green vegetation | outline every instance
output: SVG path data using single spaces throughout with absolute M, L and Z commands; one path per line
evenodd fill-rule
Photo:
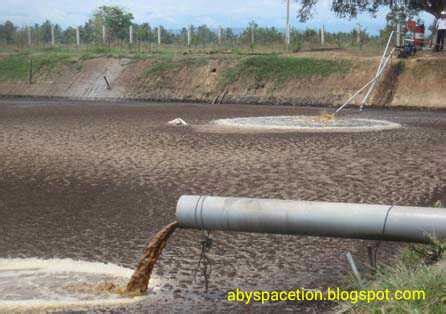
M 24 81 L 28 79 L 29 63 L 32 58 L 33 71 L 33 75 L 44 74 L 51 74 L 60 69 L 60 65 L 70 66 L 77 70 L 81 70 L 83 61 L 99 57 L 116 58 L 147 59 L 153 58 L 157 60 L 152 69 L 148 69 L 154 74 L 173 69 L 185 64 L 196 65 L 205 63 L 207 59 L 199 56 L 185 56 L 174 62 L 175 54 L 169 50 L 159 50 L 151 52 L 140 52 L 122 48 L 109 48 L 101 46 L 93 46 L 86 49 L 73 49 L 60 47 L 39 49 L 29 49 L 19 53 L 10 53 L 0 58 L 0 81 Z
M 73 46 L 77 44 L 77 28 L 79 31 L 80 43 L 87 46 L 104 45 L 108 47 L 114 47 L 129 48 L 130 43 L 129 32 L 129 26 L 133 28 L 132 47 L 138 47 L 151 48 L 158 45 L 158 32 L 161 36 L 160 41 L 163 46 L 188 48 L 248 49 L 252 51 L 267 50 L 271 52 L 280 52 L 297 51 L 301 49 L 355 47 L 378 46 L 382 48 L 388 36 L 388 32 L 384 32 L 378 36 L 368 34 L 364 29 L 361 33 L 360 42 L 357 41 L 357 31 L 353 30 L 349 32 L 325 32 L 325 45 L 321 46 L 319 30 L 310 28 L 303 30 L 292 29 L 290 35 L 291 46 L 287 47 L 285 43 L 285 35 L 283 31 L 277 28 L 260 26 L 255 21 L 251 21 L 248 26 L 241 31 L 229 28 L 212 28 L 205 24 L 185 26 L 178 30 L 169 30 L 162 26 L 155 26 L 148 23 L 134 23 L 133 13 L 117 6 L 100 6 L 92 12 L 89 19 L 85 20 L 83 25 L 72 25 L 65 28 L 48 20 L 40 24 L 37 23 L 29 27 L 19 26 L 8 20 L 0 24 L 0 46 L 4 44 L 7 48 L 22 50 L 29 46 L 28 39 L 28 32 L 31 33 L 33 47 L 52 46 L 52 31 L 54 31 L 54 40 L 56 45 Z M 103 25 L 106 30 L 103 34 Z M 190 34 L 190 42 L 187 41 Z
M 446 313 L 446 258 L 441 259 L 438 264 L 429 266 L 425 263 L 419 261 L 423 258 L 417 252 L 412 249 L 403 254 L 402 261 L 391 267 L 386 267 L 378 271 L 375 280 L 371 282 L 365 287 L 356 288 L 356 289 L 379 290 L 389 289 L 390 291 L 401 290 L 412 290 L 416 291 L 423 290 L 425 293 L 425 299 L 405 301 L 375 302 L 367 303 L 363 302 L 359 302 L 347 310 L 357 313 Z
M 431 237 L 431 244 L 427 245 L 417 244 L 411 246 L 403 251 L 398 262 L 391 265 L 379 267 L 371 277 L 369 282 L 361 283 L 351 280 L 352 284 L 351 290 L 365 290 L 384 291 L 387 289 L 392 292 L 399 290 L 409 290 L 414 291 L 413 300 L 396 300 L 377 302 L 358 302 L 352 305 L 351 303 L 342 303 L 338 312 L 360 313 L 446 313 L 446 255 L 446 242 L 437 240 Z M 440 200 L 433 204 L 433 207 L 445 207 Z M 421 291 L 424 291 L 424 298 L 422 298 Z
M 24 55 L 11 55 L 5 58 L 0 59 L 0 81 L 14 81 L 25 80 L 27 76 L 28 70 L 28 65 L 29 61 L 27 59 Z
M 206 65 L 210 60 L 208 52 L 190 54 L 186 52 L 181 53 L 166 49 L 159 49 L 149 52 L 133 51 L 121 48 L 109 48 L 101 46 L 94 46 L 86 49 L 74 49 L 64 48 L 38 49 L 28 50 L 22 53 L 9 55 L 0 61 L 0 80 L 7 81 L 27 80 L 29 59 L 33 59 L 33 70 L 35 74 L 42 70 L 52 73 L 58 64 L 74 64 L 80 69 L 84 60 L 100 57 L 105 57 L 139 59 L 151 59 L 155 61 L 146 69 L 145 76 L 155 76 L 184 67 L 195 67 Z M 291 57 L 284 57 L 274 54 L 245 55 L 240 52 L 233 54 L 223 54 L 218 57 L 222 59 L 228 58 L 236 61 L 236 65 L 221 72 L 220 83 L 225 86 L 234 82 L 241 78 L 252 78 L 260 82 L 268 80 L 280 83 L 289 79 L 313 76 L 327 76 L 333 74 L 347 74 L 351 67 L 350 62 L 345 60 L 335 60 Z
M 399 263 L 379 268 L 371 281 L 365 284 L 355 283 L 352 289 L 357 290 L 388 290 L 393 292 L 397 290 L 425 291 L 425 298 L 417 300 L 405 300 L 384 302 L 359 302 L 353 305 L 345 303 L 341 305 L 341 312 L 364 313 L 446 313 L 446 258 L 444 254 L 446 251 L 446 243 L 432 239 L 432 245 L 413 245 L 402 253 Z
M 77 58 L 69 53 L 47 50 L 34 54 L 22 53 L 9 55 L 1 59 L 0 60 L 0 81 L 22 81 L 28 79 L 28 74 L 30 59 L 32 59 L 33 72 L 35 73 L 44 70 L 48 73 L 52 73 L 56 69 L 58 64 L 65 63 L 63 64 L 73 65 L 77 63 Z
M 263 82 L 267 80 L 274 81 L 278 84 L 290 79 L 314 76 L 321 76 L 323 77 L 334 74 L 345 74 L 350 70 L 351 66 L 350 62 L 345 60 L 335 60 L 291 57 L 283 57 L 273 54 L 271 55 L 261 55 L 248 57 L 241 60 L 239 64 L 234 67 L 227 70 L 223 73 L 220 81 L 222 85 L 228 85 L 243 77 L 251 77 L 259 82 Z
M 204 65 L 208 62 L 207 58 L 201 57 L 184 57 L 175 59 L 171 56 L 166 55 L 158 57 L 156 62 L 149 67 L 145 71 L 145 76 L 156 76 L 161 75 L 169 71 L 174 71 L 186 66 L 189 67 L 196 67 Z
M 177 69 L 179 65 L 175 63 L 163 61 L 159 61 L 154 63 L 151 67 L 147 68 L 144 73 L 146 77 L 151 76 L 156 76 L 169 71 Z
M 400 261 L 393 265 L 388 265 L 378 268 L 371 281 L 364 284 L 356 282 L 353 285 L 352 289 L 357 290 L 387 290 L 391 291 L 402 290 L 408 290 L 415 291 L 415 294 L 423 290 L 426 297 L 415 300 L 393 300 L 389 302 L 359 302 L 353 305 L 345 303 L 341 305 L 340 312 L 363 313 L 446 313 L 446 255 L 446 242 L 431 237 L 431 245 L 412 245 L 407 249 L 403 251 L 400 257 Z M 433 203 L 433 207 L 445 207 L 440 200 Z

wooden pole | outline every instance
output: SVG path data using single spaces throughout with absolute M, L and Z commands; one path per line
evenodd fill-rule
M 157 33 L 158 41 L 158 45 L 161 46 L 161 26 L 158 26 Z
M 129 28 L 129 43 L 132 44 L 133 44 L 133 25 L 130 25 Z
M 112 90 L 111 85 L 106 76 L 104 75 L 103 77 L 106 84 L 106 88 L 109 90 L 111 90 L 111 88 Z
M 255 41 L 255 34 L 254 25 L 251 25 L 251 45 L 253 48 Z
M 32 84 L 32 80 L 33 72 L 32 67 L 33 67 L 32 63 L 32 59 L 29 60 L 28 75 L 28 83 L 31 84 Z
M 361 45 L 361 26 L 362 25 L 358 24 L 357 29 L 357 44 L 360 45 Z

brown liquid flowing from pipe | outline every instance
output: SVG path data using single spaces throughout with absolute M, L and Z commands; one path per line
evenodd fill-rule
M 179 222 L 173 222 L 166 226 L 153 237 L 144 251 L 144 253 L 137 266 L 130 280 L 127 285 L 126 292 L 128 294 L 142 294 L 148 291 L 148 285 L 153 268 L 159 257 L 162 251 L 166 245 L 167 241 L 179 225 Z

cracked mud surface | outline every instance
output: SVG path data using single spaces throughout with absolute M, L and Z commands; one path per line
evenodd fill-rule
M 91 261 L 108 262 L 134 268 L 150 237 L 174 219 L 176 200 L 183 194 L 194 194 L 410 205 L 431 205 L 435 197 L 443 197 L 446 179 L 446 112 L 389 111 L 370 110 L 360 115 L 355 111 L 346 111 L 350 116 L 391 121 L 404 125 L 401 129 L 368 133 L 217 133 L 197 132 L 194 128 L 166 126 L 167 121 L 180 117 L 189 123 L 203 125 L 214 119 L 236 117 L 305 114 L 318 114 L 322 109 L 308 108 L 261 106 L 130 103 L 125 104 L 97 102 L 2 100 L 0 106 L 0 257 L 70 258 Z M 248 311 L 252 309 L 268 312 L 287 310 L 300 312 L 329 310 L 330 304 L 305 304 L 285 303 L 245 306 L 230 304 L 222 300 L 228 290 L 238 288 L 247 290 L 262 289 L 270 290 L 337 286 L 349 271 L 344 255 L 349 250 L 359 262 L 366 262 L 368 241 L 308 237 L 212 232 L 215 243 L 210 256 L 215 261 L 210 283 L 210 295 L 204 296 L 202 282 L 193 282 L 193 272 L 198 262 L 200 231 L 178 230 L 170 240 L 154 272 L 159 281 L 157 292 L 138 305 L 119 309 L 130 311 Z M 383 243 L 379 251 L 378 262 L 388 262 L 400 244 Z

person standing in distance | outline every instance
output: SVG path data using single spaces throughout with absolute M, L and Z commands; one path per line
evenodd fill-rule
M 437 34 L 436 51 L 442 51 L 444 47 L 444 41 L 446 33 L 446 11 L 442 11 L 439 18 L 437 22 Z

